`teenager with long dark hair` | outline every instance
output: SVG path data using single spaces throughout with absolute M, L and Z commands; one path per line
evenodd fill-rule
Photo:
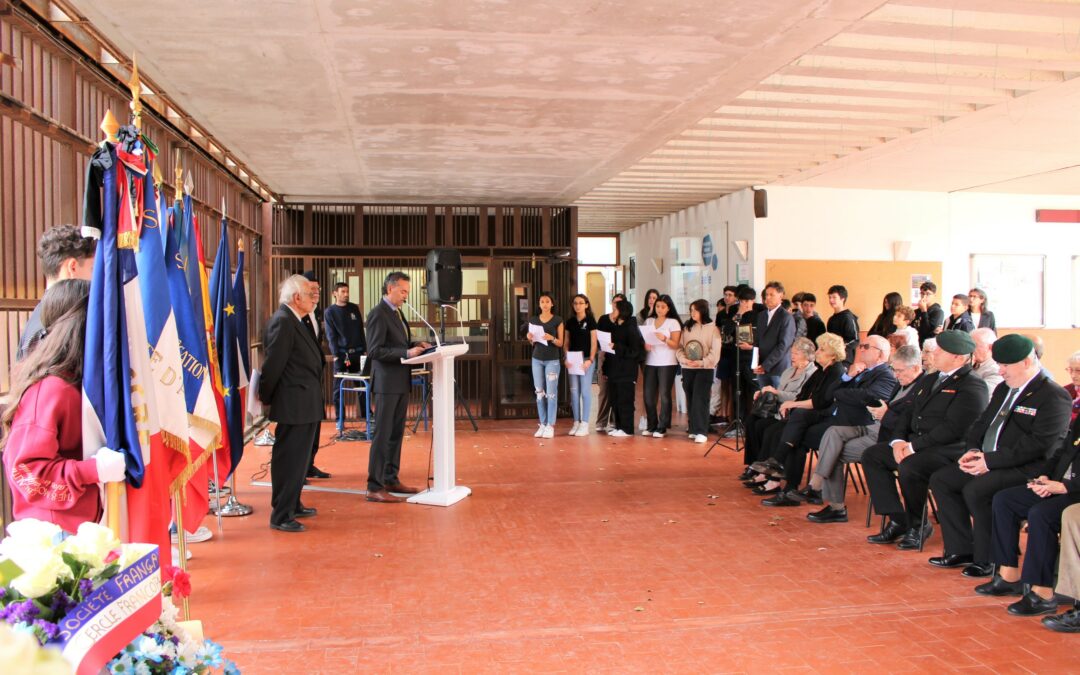
M 632 305 L 627 300 L 621 300 L 616 305 L 617 314 L 612 331 L 612 348 L 615 354 L 606 354 L 605 359 L 608 370 L 608 394 L 612 401 L 616 419 L 616 427 L 609 435 L 613 437 L 625 437 L 633 435 L 635 387 L 639 372 L 639 365 L 645 352 L 643 340 L 634 317 Z
M 560 353 L 564 340 L 564 327 L 562 318 L 553 313 L 554 299 L 550 292 L 542 292 L 538 299 L 539 312 L 528 320 L 531 326 L 540 326 L 543 331 L 543 343 L 535 338 L 531 332 L 526 336 L 533 345 L 532 360 L 532 373 L 537 402 L 539 421 L 539 427 L 534 436 L 540 438 L 553 438 L 556 418 L 558 385 L 560 369 Z
M 706 443 L 709 426 L 709 402 L 714 370 L 719 359 L 722 347 L 720 333 L 709 314 L 709 302 L 704 299 L 698 299 L 691 304 L 690 317 L 683 326 L 677 357 L 682 369 L 682 383 L 687 399 L 688 431 L 693 442 Z
M 570 436 L 586 436 L 589 432 L 589 420 L 591 409 L 591 398 L 592 382 L 598 350 L 596 333 L 597 325 L 587 296 L 578 293 L 572 301 L 572 314 L 564 324 L 567 338 L 564 342 L 570 386 L 571 406 L 574 419 L 574 424 L 569 432 Z M 581 354 L 583 374 L 574 374 L 570 372 L 569 355 L 572 351 Z
M 643 435 L 663 438 L 671 424 L 673 383 L 678 364 L 676 352 L 680 345 L 682 326 L 673 301 L 668 295 L 660 295 L 655 302 L 651 316 L 645 322 L 641 330 L 652 333 L 660 343 L 654 345 L 644 342 L 647 355 L 644 370 L 644 405 L 647 422 Z

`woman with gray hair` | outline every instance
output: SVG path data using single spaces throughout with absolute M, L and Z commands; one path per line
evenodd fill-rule
M 805 337 L 796 338 L 791 349 L 791 359 L 792 365 L 781 374 L 779 387 L 766 386 L 754 394 L 755 402 L 760 396 L 771 394 L 777 398 L 777 410 L 767 417 L 748 415 L 744 457 L 745 470 L 739 476 L 739 480 L 749 480 L 757 474 L 748 466 L 759 459 L 763 459 L 761 452 L 765 431 L 781 421 L 779 406 L 784 403 L 795 399 L 806 382 L 817 369 L 815 362 L 816 347 L 812 341 Z

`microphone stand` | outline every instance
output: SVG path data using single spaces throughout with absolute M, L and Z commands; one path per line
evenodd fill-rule
M 745 435 L 745 428 L 742 421 L 741 358 L 741 350 L 738 346 L 738 327 L 740 323 L 735 323 L 735 333 L 732 338 L 735 345 L 735 374 L 733 412 L 734 419 L 724 427 L 716 439 L 705 452 L 704 457 L 708 457 L 712 450 L 720 444 L 727 434 L 734 430 L 735 446 L 732 450 L 737 453 L 741 451 L 740 442 Z M 740 316 L 737 321 L 742 321 Z

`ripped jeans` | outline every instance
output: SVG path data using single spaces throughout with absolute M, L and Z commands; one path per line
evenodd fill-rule
M 537 406 L 540 425 L 553 426 L 556 420 L 557 394 L 561 365 L 558 359 L 546 361 L 532 358 L 532 373 L 535 393 L 537 397 Z

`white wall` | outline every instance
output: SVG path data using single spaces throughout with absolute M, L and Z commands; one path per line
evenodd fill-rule
M 1080 254 L 1080 224 L 1035 223 L 1036 209 L 1080 209 L 1080 197 L 975 193 L 940 193 L 817 188 L 768 185 L 768 218 L 753 218 L 753 194 L 749 189 L 695 206 L 621 234 L 621 262 L 626 265 L 631 254 L 637 256 L 637 294 L 651 287 L 666 289 L 672 236 L 703 236 L 706 232 L 727 233 L 711 301 L 718 299 L 720 286 L 735 281 L 735 263 L 740 259 L 731 241 L 749 240 L 753 286 L 763 288 L 766 259 L 855 260 L 893 260 L 893 242 L 911 241 L 907 260 L 937 260 L 943 263 L 943 278 L 939 283 L 939 297 L 946 299 L 971 288 L 971 253 L 1033 253 L 1046 255 L 1044 315 L 1046 328 L 1072 328 L 1075 297 L 1080 290 L 1073 288 L 1072 257 Z M 654 257 L 665 258 L 664 276 L 657 274 L 649 260 Z

